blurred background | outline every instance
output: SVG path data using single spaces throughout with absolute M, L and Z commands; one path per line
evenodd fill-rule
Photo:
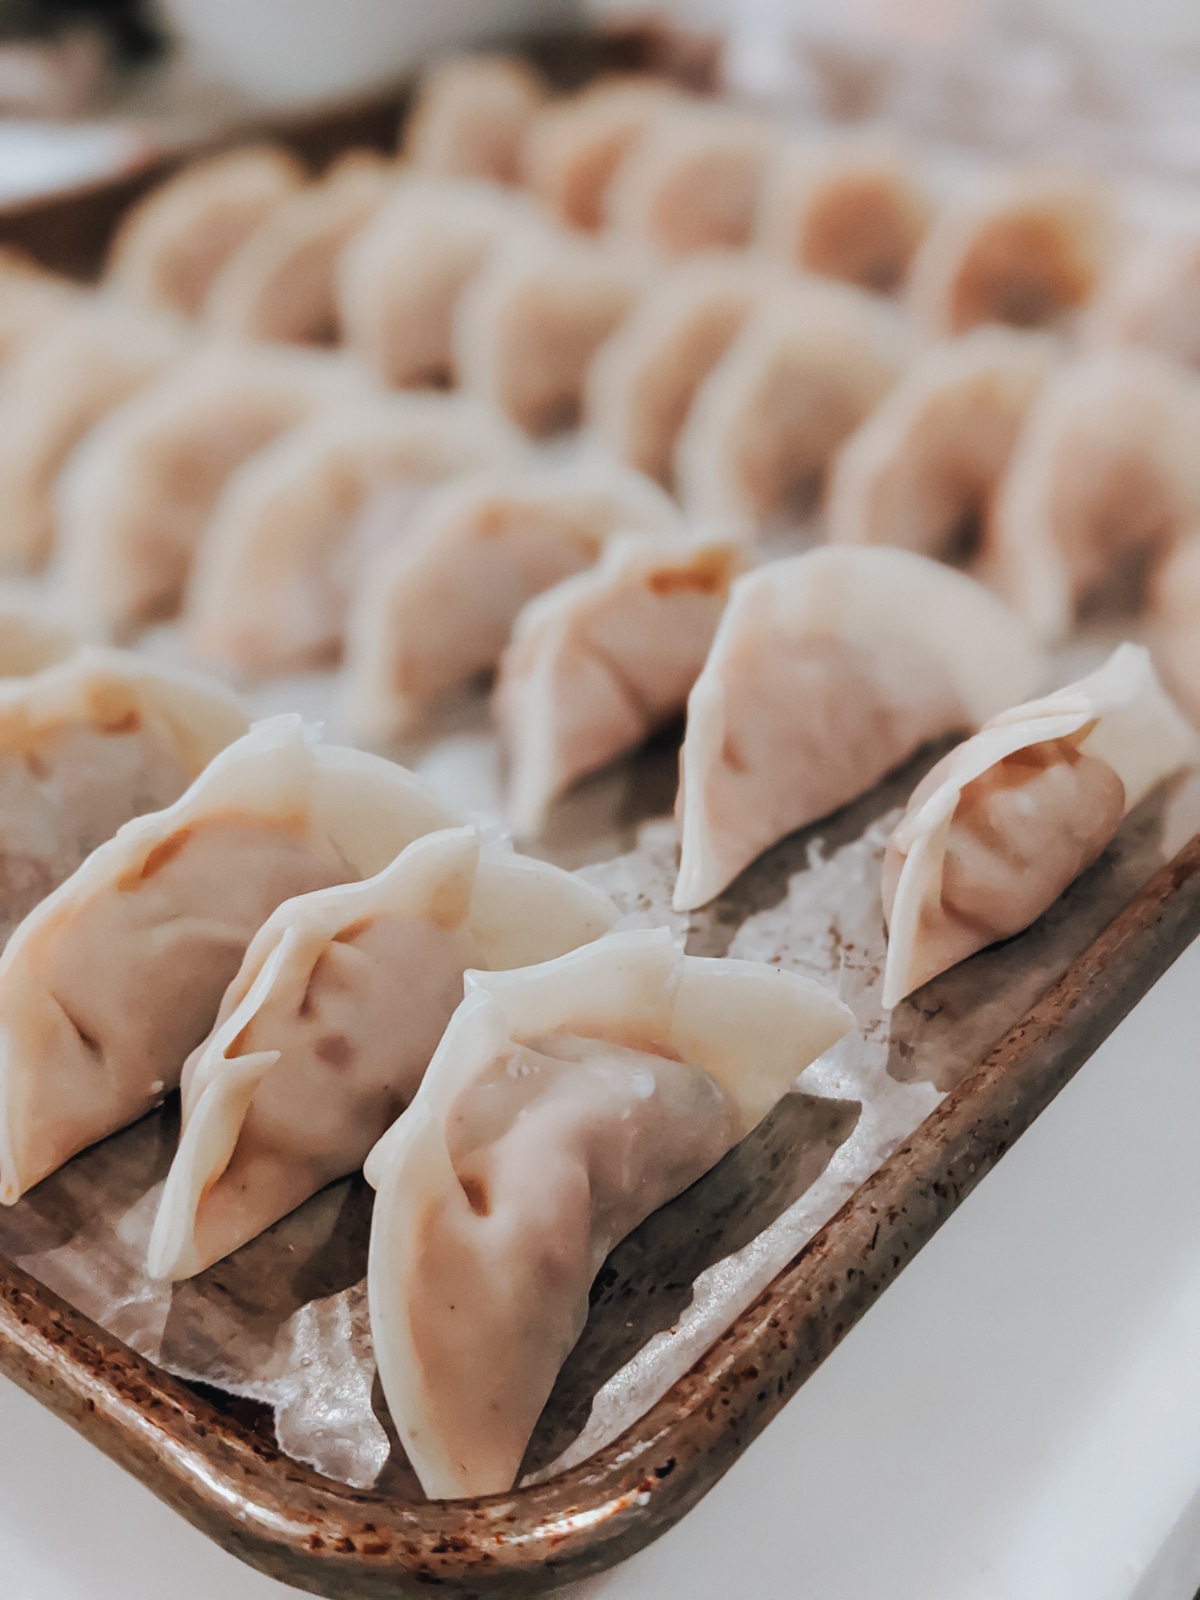
M 435 7 L 406 0 L 39 0 L 0 0 L 0 205 L 132 167 L 263 115 L 303 114 L 366 99 L 402 85 L 420 66 L 459 44 L 490 45 L 506 40 L 564 41 L 586 29 L 626 48 L 634 40 L 737 95 L 783 105 L 796 115 L 896 124 L 926 136 L 966 142 L 1009 153 L 1032 150 L 1188 177 L 1200 171 L 1200 7 L 1191 0 L 829 0 L 683 0 L 641 9 L 615 0 L 441 0 Z

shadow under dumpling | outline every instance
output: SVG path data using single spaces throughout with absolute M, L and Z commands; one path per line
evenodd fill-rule
M 861 1110 L 858 1102 L 820 1098 L 797 1092 L 788 1094 L 760 1124 L 697 1183 L 649 1217 L 611 1252 L 592 1285 L 586 1328 L 563 1367 L 531 1441 L 522 1466 L 522 1475 L 542 1470 L 561 1454 L 587 1422 L 593 1397 L 603 1384 L 657 1333 L 670 1328 L 690 1302 L 696 1277 L 755 1238 L 815 1182 L 854 1128 Z

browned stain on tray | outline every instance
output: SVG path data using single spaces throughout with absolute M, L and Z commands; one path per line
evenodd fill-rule
M 442 1588 L 457 1595 L 530 1595 L 611 1565 L 651 1541 L 702 1497 L 1200 929 L 1200 840 L 1198 836 L 1154 877 L 1068 971 L 856 1194 L 689 1373 L 633 1427 L 581 1467 L 543 1484 L 484 1500 L 432 1504 L 339 1485 L 284 1457 L 268 1440 L 139 1357 L 13 1266 L 0 1260 L 0 1369 L 49 1405 L 232 1553 L 302 1589 L 333 1597 L 380 1597 Z

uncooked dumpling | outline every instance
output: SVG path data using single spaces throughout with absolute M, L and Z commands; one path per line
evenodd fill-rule
M 247 338 L 307 344 L 335 344 L 340 334 L 334 284 L 336 261 L 343 247 L 368 220 L 396 180 L 396 169 L 379 157 L 356 151 L 335 166 L 322 182 L 305 187 L 273 210 L 230 257 L 215 277 L 203 302 L 205 322 L 218 331 Z
M 518 181 L 520 152 L 525 133 L 546 92 L 536 72 L 527 62 L 504 56 L 461 56 L 447 59 L 425 74 L 403 133 L 403 154 L 417 168 L 445 177 L 480 178 L 510 184 Z
M 1082 331 L 1090 344 L 1133 343 L 1150 347 L 1193 367 L 1200 367 L 1200 239 L 1195 234 L 1179 237 L 1153 235 L 1134 243 L 1104 280 L 1087 310 Z
M 1150 626 L 1150 640 L 1156 662 L 1169 689 L 1195 725 L 1200 726 L 1200 525 L 1196 525 L 1178 541 L 1152 575 L 1148 588 L 1148 619 Z
M 675 896 L 676 909 L 689 910 L 709 902 L 770 845 L 863 794 L 927 742 L 975 726 L 1030 693 L 1040 677 L 1041 659 L 1024 626 L 978 583 L 950 568 L 902 549 L 826 547 L 761 567 L 737 581 L 700 677 L 689 698 L 676 813 L 681 835 L 681 858 Z
M 419 835 L 457 822 L 414 775 L 377 757 L 315 743 L 296 716 L 265 721 L 217 756 L 176 804 L 128 823 L 25 919 L 0 958 L 0 1203 L 10 1204 L 75 1153 L 147 1113 L 177 1086 L 188 1054 L 207 1036 L 251 938 L 277 905 L 299 894 L 376 874 Z
M 833 542 L 896 545 L 943 559 L 971 562 L 985 533 L 990 507 L 1029 409 L 1054 369 L 1058 348 L 1047 336 L 999 327 L 985 327 L 935 346 L 914 361 L 885 399 L 843 446 L 833 468 L 826 512 L 827 534 Z
M 27 676 L 0 678 L 0 931 L 4 938 L 35 905 L 74 872 L 91 851 L 131 818 L 172 805 L 218 752 L 246 732 L 247 719 L 233 695 L 205 679 L 158 667 L 125 652 L 87 649 Z
M 282 904 L 259 930 L 223 999 L 215 1028 L 184 1066 L 181 1145 L 166 1182 L 149 1249 L 149 1273 L 157 1278 L 189 1278 L 249 1241 L 331 1181 L 358 1170 L 373 1146 L 411 1100 L 462 995 L 466 969 L 513 969 L 553 959 L 606 933 L 618 915 L 609 898 L 558 868 L 483 843 L 476 829 L 464 828 L 426 834 L 371 880 L 307 894 Z
M 1065 635 L 1078 608 L 1096 600 L 1122 599 L 1126 609 L 1138 609 L 1145 567 L 1162 557 L 1176 538 L 1200 523 L 1200 383 L 1193 373 L 1149 351 L 1130 348 L 1096 354 L 1073 363 L 1047 384 L 1027 418 L 997 500 L 986 545 L 987 573 L 999 592 L 1048 639 Z
M 41 598 L 39 604 L 23 592 L 19 581 L 8 585 L 0 583 L 0 679 L 28 677 L 64 660 L 80 646 L 78 637 L 57 614 L 57 607 Z
M 518 616 L 510 645 L 501 660 L 493 702 L 496 719 L 508 756 L 508 817 L 518 837 L 536 837 L 553 800 L 579 779 L 631 751 L 680 714 L 704 663 L 733 580 L 754 554 L 747 542 L 727 535 L 703 534 L 685 539 L 675 536 L 614 539 L 596 566 L 562 582 L 529 603 Z
M 491 183 L 439 179 L 419 174 L 401 179 L 367 224 L 346 246 L 336 266 L 338 316 L 345 339 L 384 384 L 400 387 L 450 384 L 456 377 L 451 333 L 454 309 L 465 286 L 500 238 L 528 216 L 528 201 Z
M 239 148 L 190 165 L 152 190 L 125 214 L 109 250 L 108 277 L 123 293 L 148 307 L 199 316 L 209 287 L 223 264 L 270 212 L 296 192 L 306 180 L 303 167 L 291 154 L 274 147 Z
M 36 332 L 43 323 L 55 315 L 65 302 L 83 292 L 78 284 L 42 269 L 33 259 L 14 249 L 0 246 L 0 363 L 6 361 L 23 339 Z
M 1048 325 L 1080 307 L 1090 298 L 1109 259 L 1115 226 L 1105 191 L 1091 179 L 1039 174 L 1013 174 L 997 180 L 969 200 L 947 206 L 938 214 L 911 263 L 908 299 L 915 316 L 934 332 L 956 334 L 982 323 L 1000 322 L 1028 328 Z
M 681 530 L 680 514 L 655 484 L 630 470 L 607 465 L 508 474 L 480 473 L 431 495 L 402 540 L 395 540 L 363 574 L 347 633 L 346 708 L 359 738 L 385 742 L 413 727 L 438 695 L 495 666 L 522 606 L 536 594 L 596 561 L 611 535 L 628 529 L 652 532 Z
M 1109 844 L 1123 818 L 1165 777 L 1196 760 L 1200 747 L 1197 736 L 1160 687 L 1146 650 L 1126 643 L 1097 672 L 1045 698 L 1006 710 L 941 760 L 918 786 L 888 843 L 883 872 L 883 901 L 889 929 L 883 1004 L 889 1008 L 940 973 L 997 940 L 1013 937 L 1036 920 Z
M 598 350 L 586 378 L 586 420 L 622 460 L 664 483 L 672 483 L 674 449 L 697 389 L 759 303 L 781 283 L 783 274 L 751 253 L 741 252 L 704 252 L 671 267 L 649 285 L 628 317 Z
M 535 117 L 525 137 L 521 161 L 523 179 L 532 192 L 570 226 L 594 232 L 604 225 L 608 189 L 619 164 L 658 114 L 679 103 L 680 89 L 667 81 L 634 77 L 603 78 L 572 97 L 547 104 Z
M 107 412 L 165 369 L 184 350 L 185 332 L 177 322 L 95 296 L 69 302 L 21 342 L 0 376 L 0 566 L 10 572 L 41 567 L 50 554 L 54 538 L 53 483 L 63 463 L 85 432 Z
M 530 224 L 508 231 L 458 300 L 453 317 L 454 364 L 462 387 L 494 405 L 531 435 L 543 435 L 575 424 L 580 414 L 587 371 L 595 351 L 632 309 L 645 280 L 645 272 L 632 255 L 608 242 L 596 242 L 550 226 Z
M 886 294 L 903 283 L 913 254 L 927 229 L 933 212 L 932 201 L 911 157 L 894 143 L 843 136 L 787 144 L 776 154 L 768 170 L 759 210 L 757 237 L 760 244 L 789 267 L 845 281 Z
M 514 463 L 524 459 L 522 438 L 492 413 L 456 396 L 406 395 L 359 402 L 319 414 L 280 437 L 242 465 L 227 481 L 200 547 L 186 611 L 187 637 L 200 654 L 252 675 L 327 664 L 339 656 L 348 603 L 366 553 L 357 520 L 372 494 L 387 491 L 411 506 L 432 484 L 482 466 Z
M 58 543 L 56 573 L 73 617 L 91 634 L 122 637 L 178 612 L 196 549 L 224 483 L 243 461 L 313 411 L 369 392 L 369 380 L 343 358 L 223 341 L 206 345 L 180 361 L 102 419 L 69 458 L 56 487 Z
M 751 240 L 768 160 L 779 137 L 770 122 L 720 105 L 683 105 L 654 118 L 617 169 L 607 193 L 607 221 L 618 232 L 668 258 L 716 247 L 744 248 Z
M 665 928 L 611 935 L 550 963 L 512 973 L 475 974 L 411 1105 L 371 1153 L 365 1172 L 376 1189 L 367 1280 L 373 1342 L 391 1418 L 427 1496 L 448 1498 L 505 1492 L 513 1486 L 530 1437 L 563 1363 L 584 1328 L 591 1283 L 608 1252 L 649 1214 L 700 1178 L 790 1090 L 800 1072 L 851 1029 L 852 1013 L 817 982 L 764 964 L 684 956 Z
M 891 388 L 912 349 L 911 335 L 900 316 L 883 301 L 851 286 L 813 280 L 780 290 L 762 303 L 700 386 L 677 445 L 676 466 L 680 495 L 690 513 L 703 517 L 747 517 L 760 522 L 789 511 L 818 486 L 838 447 Z

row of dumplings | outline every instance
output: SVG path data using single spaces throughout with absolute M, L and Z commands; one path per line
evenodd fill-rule
M 667 929 L 619 931 L 616 907 L 581 879 L 487 842 L 409 773 L 383 758 L 319 743 L 297 718 L 285 715 L 243 733 L 225 695 L 119 654 L 86 652 L 38 668 L 53 636 L 13 630 L 0 743 L 6 769 L 23 764 L 61 803 L 63 833 L 96 832 L 121 783 L 141 814 L 99 845 L 20 924 L 0 958 L 0 1200 L 12 1204 L 76 1153 L 182 1094 L 182 1136 L 159 1202 L 147 1269 L 156 1278 L 188 1278 L 241 1246 L 335 1179 L 364 1167 L 375 1191 L 368 1284 L 374 1343 L 388 1405 L 425 1492 L 438 1498 L 508 1490 L 560 1367 L 581 1332 L 590 1283 L 609 1249 L 661 1204 L 688 1188 L 767 1115 L 802 1071 L 855 1025 L 851 1012 L 818 983 L 761 963 L 684 956 Z M 886 850 L 880 893 L 889 927 L 885 1004 L 992 942 L 1027 927 L 1098 856 L 1124 817 L 1168 775 L 1196 761 L 1197 738 L 1159 686 L 1145 650 L 1125 645 L 1094 675 L 1050 697 L 1010 706 L 1037 667 L 1010 620 L 972 581 L 907 553 L 882 552 L 882 563 L 827 551 L 796 559 L 790 585 L 807 561 L 817 579 L 799 598 L 837 617 L 837 632 L 796 647 L 795 607 L 778 582 L 742 592 L 759 630 L 773 606 L 810 767 L 822 769 L 812 807 L 835 803 L 947 726 L 984 724 L 950 752 L 915 790 Z M 735 731 L 721 721 L 741 672 L 735 639 L 722 657 L 722 681 L 709 684 L 704 740 L 739 782 L 767 753 L 741 706 Z M 163 809 L 150 809 L 127 762 L 124 775 L 95 748 L 138 741 L 142 764 L 174 764 L 151 805 L 200 765 L 195 780 Z M 728 829 L 730 799 L 707 792 L 704 826 Z
M 1067 631 L 1075 603 L 1126 550 L 1170 544 L 1197 522 L 1197 382 L 1185 368 L 1147 351 L 1126 350 L 1069 358 L 1046 336 L 989 328 L 914 353 L 889 310 L 841 286 L 806 282 L 770 298 L 700 385 L 689 414 L 678 409 L 702 362 L 697 326 L 730 313 L 728 263 L 689 264 L 699 301 L 665 283 L 664 304 L 643 323 L 639 313 L 602 349 L 592 374 L 613 401 L 608 442 L 632 465 L 660 478 L 678 429 L 681 499 L 695 517 L 770 521 L 815 479 L 828 475 L 827 531 L 834 540 L 893 543 L 951 556 L 965 527 L 982 523 L 999 589 L 1051 636 Z M 29 334 L 0 378 L 0 481 L 5 505 L 0 550 L 8 567 L 37 567 L 49 554 L 81 623 L 119 638 L 179 611 L 198 554 L 197 626 L 222 605 L 271 610 L 272 595 L 247 592 L 266 569 L 325 562 L 345 588 L 354 562 L 326 546 L 351 543 L 347 528 L 373 489 L 529 459 L 519 435 L 485 406 L 377 392 L 355 364 L 332 355 L 237 343 L 181 348 L 176 331 L 101 299 L 61 309 L 42 335 Z M 230 664 L 270 672 L 338 646 L 318 628 L 313 638 L 241 663 L 234 645 L 223 652 Z
M 583 394 L 595 432 L 618 458 L 675 488 L 691 515 L 771 521 L 827 476 L 831 536 L 954 550 L 964 524 L 987 522 L 995 498 L 1001 591 L 1060 631 L 1070 609 L 1061 594 L 1043 595 L 1038 560 L 1066 542 L 1101 547 L 1101 567 L 1123 547 L 1158 542 L 1196 519 L 1187 465 L 1195 424 L 1194 390 L 1184 370 L 1136 349 L 1070 359 L 1048 338 L 990 329 L 925 347 L 885 301 L 830 283 L 781 279 L 756 259 L 705 256 L 665 271 L 595 354 L 589 318 L 609 316 L 587 275 L 571 287 L 565 323 L 548 314 L 563 267 L 522 248 L 509 255 L 525 286 L 525 323 L 511 315 L 522 293 L 496 307 L 487 273 L 478 302 L 491 307 L 465 344 L 508 375 L 477 393 L 531 421 L 515 389 L 559 415 Z M 2 545 L 6 566 L 39 566 L 55 545 L 70 598 L 89 625 L 119 637 L 178 610 L 198 545 L 277 544 L 297 502 L 326 523 L 392 477 L 432 477 L 517 456 L 521 440 L 465 410 L 444 412 L 472 437 L 460 452 L 392 443 L 395 432 L 411 434 L 414 407 L 388 403 L 354 361 L 250 344 L 193 344 L 177 325 L 105 299 L 84 299 L 12 269 L 7 285 L 42 298 L 55 313 L 26 327 L 0 383 L 0 485 L 6 505 Z M 411 217 L 396 235 L 444 294 L 435 239 Z M 426 225 L 433 196 L 454 210 L 463 199 L 444 178 L 418 183 Z M 240 582 L 237 559 L 213 557 L 209 594 Z M 418 294 L 402 319 L 425 337 L 438 321 Z M 1024 435 L 1012 493 L 994 494 L 1019 429 Z M 1096 457 L 1102 486 L 1061 510 L 1091 474 Z M 1132 473 L 1148 481 L 1144 507 L 1127 485 Z M 251 549 L 241 570 L 268 565 Z M 389 268 L 389 293 L 404 296 Z
M 368 394 L 338 356 L 268 347 L 215 345 L 184 358 L 97 424 L 74 453 L 55 487 L 64 534 L 54 571 L 85 625 L 119 637 L 186 604 L 185 631 L 196 653 L 238 673 L 265 674 L 325 664 L 345 652 L 347 717 L 360 739 L 383 743 L 411 731 L 440 693 L 500 665 L 496 705 L 513 759 L 512 817 L 525 835 L 536 831 L 552 796 L 679 714 L 702 664 L 734 576 L 756 559 L 748 540 L 718 532 L 688 534 L 676 506 L 651 479 L 610 463 L 537 466 L 521 436 L 485 407 L 459 396 Z M 1156 598 L 1167 665 L 1193 707 L 1194 612 L 1186 585 L 1199 492 L 1192 442 L 1200 428 L 1196 379 L 1153 353 L 1124 351 L 1069 361 L 1043 335 L 984 328 L 919 356 L 833 460 L 827 522 L 836 546 L 895 544 L 946 557 L 972 520 L 984 530 L 976 566 L 1039 632 L 1055 638 L 1068 630 L 1078 604 L 1141 551 L 1160 558 Z M 852 332 L 814 318 L 806 325 L 845 366 L 852 366 Z M 851 297 L 855 292 L 825 284 L 805 292 Z
M 959 333 L 980 322 L 1045 323 L 1088 302 L 1102 284 L 1094 321 L 1099 335 L 1141 338 L 1177 351 L 1181 333 L 1195 350 L 1196 240 L 1145 234 L 1131 250 L 1116 204 L 1101 184 L 1062 174 L 1002 174 L 954 182 L 886 137 L 790 129 L 782 123 L 690 97 L 669 83 L 651 79 L 601 79 L 577 94 L 549 98 L 524 62 L 480 57 L 448 61 L 427 76 L 407 125 L 399 168 L 365 151 L 343 159 L 320 184 L 305 184 L 297 163 L 274 149 L 247 151 L 192 171 L 133 212 L 114 249 L 112 275 L 146 303 L 206 316 L 217 327 L 249 337 L 323 339 L 341 329 L 372 347 L 371 314 L 355 304 L 391 254 L 403 271 L 405 205 L 378 223 L 360 264 L 339 275 L 333 258 L 373 214 L 400 173 L 474 183 L 478 204 L 432 220 L 444 266 L 461 280 L 503 222 L 497 196 L 518 189 L 570 230 L 607 234 L 653 260 L 669 260 L 701 250 L 754 248 L 781 266 L 887 292 L 903 286 L 921 324 L 936 333 Z
M 583 404 L 595 431 L 617 456 L 675 488 L 693 516 L 770 522 L 822 476 L 830 479 L 827 525 L 834 540 L 892 542 L 942 555 L 961 555 L 964 530 L 983 524 L 981 573 L 1048 634 L 1064 632 L 1076 603 L 1140 550 L 1168 560 L 1152 595 L 1179 693 L 1195 704 L 1191 556 L 1182 541 L 1194 522 L 1194 385 L 1183 371 L 1138 350 L 1068 360 L 1048 338 L 990 329 L 925 347 L 893 306 L 856 288 L 788 275 L 753 254 L 704 256 L 652 272 L 530 221 L 511 190 L 442 175 L 419 133 L 440 104 L 436 81 L 415 126 L 417 175 L 399 179 L 381 161 L 355 160 L 325 181 L 332 186 L 370 172 L 391 194 L 339 255 L 331 237 L 306 281 L 367 260 L 353 303 L 376 330 L 375 355 L 399 326 L 424 349 L 407 378 L 446 376 L 456 322 L 479 377 L 471 388 L 536 429 Z M 197 339 L 179 322 L 129 304 L 130 259 L 146 261 L 181 221 L 196 230 L 197 191 L 208 192 L 201 241 L 214 251 L 224 235 L 212 212 L 241 190 L 217 180 L 227 167 L 281 171 L 273 153 L 245 152 L 188 172 L 153 195 L 119 238 L 111 276 L 128 297 L 86 297 L 14 267 L 4 280 L 31 308 L 0 383 L 2 539 L 8 565 L 37 566 L 49 549 L 68 605 L 86 631 L 122 638 L 185 607 L 196 649 L 223 667 L 264 674 L 336 659 L 358 610 L 379 616 L 380 544 L 399 545 L 419 493 L 432 479 L 522 461 L 522 440 L 489 409 L 377 392 L 359 363 L 320 352 Z M 597 287 L 608 268 L 645 282 L 633 309 L 596 350 L 597 329 L 610 327 L 618 299 Z M 446 251 L 471 265 L 498 228 L 508 236 L 466 290 Z M 378 490 L 391 504 L 363 530 L 355 514 Z M 594 90 L 589 118 L 611 91 Z M 315 185 L 293 196 L 316 204 Z

